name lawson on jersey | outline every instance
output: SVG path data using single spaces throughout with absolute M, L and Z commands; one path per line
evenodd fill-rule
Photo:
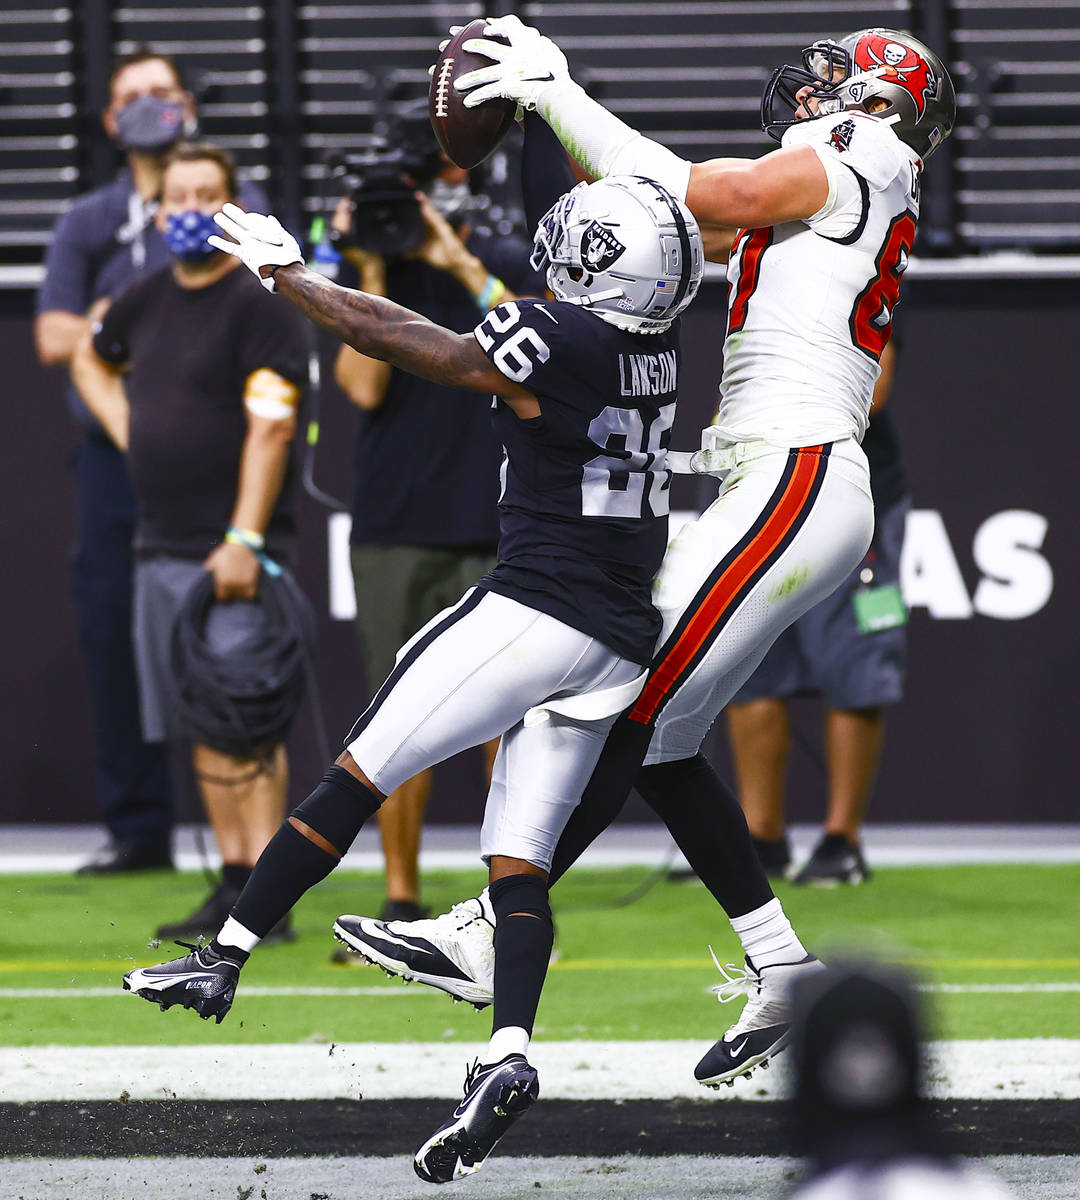
M 482 584 L 538 609 L 592 635 L 635 662 L 649 662 L 660 620 L 651 603 L 651 584 L 666 547 L 670 475 L 666 458 L 675 408 L 680 363 L 677 324 L 661 334 L 645 335 L 622 331 L 579 306 L 566 302 L 522 300 L 497 305 L 474 330 L 479 345 L 503 375 L 528 389 L 540 402 L 541 416 L 522 421 L 498 398 L 493 407 L 494 428 L 505 450 L 500 515 L 499 564 Z

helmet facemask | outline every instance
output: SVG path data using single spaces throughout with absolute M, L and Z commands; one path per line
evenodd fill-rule
M 852 73 L 851 56 L 843 46 L 829 39 L 823 39 L 804 49 L 801 54 L 802 65 L 784 64 L 775 69 L 763 92 L 761 107 L 761 124 L 767 134 L 779 142 L 787 129 L 808 118 L 796 116 L 800 107 L 811 116 L 815 114 L 807 102 L 816 101 L 817 116 L 839 112 L 843 106 L 837 89 Z M 811 89 L 802 97 L 797 94 L 805 88 Z M 786 112 L 791 116 L 777 115 Z
M 572 228 L 571 219 L 580 193 L 590 185 L 582 182 L 558 199 L 538 224 L 529 264 L 537 271 L 544 270 L 549 287 L 557 299 L 581 304 L 589 307 L 626 297 L 624 290 L 617 286 L 592 294 L 583 294 L 584 290 L 590 288 L 593 280 L 581 258 L 581 227 Z M 598 310 L 597 315 L 604 315 L 604 310 Z
M 862 111 L 893 127 L 897 137 L 926 159 L 951 132 L 955 118 L 955 101 L 951 79 L 938 57 L 910 34 L 884 29 L 865 29 L 837 42 L 825 38 L 802 51 L 802 66 L 783 65 L 773 72 L 763 94 L 761 109 L 762 128 L 778 141 L 787 129 L 800 121 L 797 110 L 824 116 L 845 111 Z M 805 87 L 811 88 L 801 100 L 796 93 Z M 785 109 L 793 115 L 786 119 L 778 113 Z M 817 101 L 813 111 L 808 104 Z

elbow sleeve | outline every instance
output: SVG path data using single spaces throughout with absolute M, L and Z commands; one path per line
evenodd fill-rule
M 638 133 L 612 156 L 610 169 L 605 174 L 637 175 L 654 179 L 680 200 L 685 202 L 692 164 L 662 145 Z

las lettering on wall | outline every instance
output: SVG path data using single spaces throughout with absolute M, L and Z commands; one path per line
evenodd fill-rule
M 925 608 L 930 617 L 941 620 L 970 619 L 976 615 L 999 620 L 1021 620 L 1035 615 L 1049 602 L 1055 580 L 1050 563 L 1040 552 L 1049 526 L 1046 516 L 1026 510 L 1004 510 L 985 519 L 977 530 L 972 543 L 972 558 L 981 576 L 970 594 L 940 511 L 933 510 L 913 510 L 908 514 L 900 563 L 900 585 L 908 609 Z
M 337 511 L 327 517 L 328 555 L 328 582 L 329 614 L 332 620 L 353 621 L 356 616 L 356 596 L 351 567 L 349 542 L 352 522 L 351 514 Z M 699 513 L 689 510 L 675 510 L 670 512 L 668 537 L 670 541 L 684 524 L 695 519 Z
M 1046 516 L 1026 510 L 1006 510 L 989 516 L 979 527 L 972 542 L 972 558 L 981 576 L 970 593 L 940 511 L 918 508 L 908 514 L 900 563 L 900 585 L 908 609 L 925 609 L 931 618 L 939 620 L 965 620 L 978 616 L 1000 620 L 1019 620 L 1033 616 L 1046 606 L 1054 589 L 1052 566 L 1040 552 L 1049 526 Z M 329 613 L 334 620 L 355 620 L 356 604 L 349 558 L 350 515 L 336 512 L 328 517 Z M 682 524 L 697 517 L 693 511 L 672 512 L 668 537 L 673 537 Z

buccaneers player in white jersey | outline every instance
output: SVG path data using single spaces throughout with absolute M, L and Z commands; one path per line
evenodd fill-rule
M 765 1063 L 787 1042 L 791 1020 L 786 990 L 794 977 L 822 968 L 798 940 L 757 862 L 739 805 L 699 753 L 702 740 L 718 713 L 755 669 L 779 633 L 839 585 L 861 561 L 872 538 L 873 516 L 867 463 L 860 444 L 919 214 L 920 178 L 924 162 L 953 129 L 955 105 L 952 83 L 938 57 L 909 33 L 873 28 L 804 49 L 801 66 L 778 67 L 762 96 L 762 125 L 782 147 L 756 160 L 726 158 L 693 165 L 630 128 L 572 83 L 562 51 L 537 31 L 508 16 L 488 22 L 485 32 L 502 40 L 473 39 L 464 46 L 495 61 L 457 80 L 470 106 L 501 96 L 540 113 L 580 165 L 596 178 L 615 173 L 653 177 L 687 203 L 703 230 L 729 257 L 730 294 L 719 414 L 687 465 L 721 479 L 717 501 L 671 543 L 653 591 L 664 625 L 644 691 L 612 731 L 595 774 L 559 845 L 550 878 L 554 881 L 619 809 L 633 784 L 664 820 L 695 870 L 726 911 L 747 955 L 747 966 L 716 989 L 723 1001 L 742 989 L 750 993 L 742 1015 L 695 1069 L 700 1082 L 716 1086 Z M 393 925 L 349 917 L 352 945 L 393 972 L 418 978 L 478 1003 L 490 996 L 490 907 L 482 896 L 433 921 Z

